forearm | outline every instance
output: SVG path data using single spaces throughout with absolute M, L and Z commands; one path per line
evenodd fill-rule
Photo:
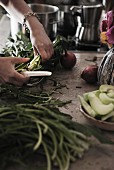
M 43 25 L 39 22 L 38 18 L 35 16 L 34 15 L 30 16 L 26 15 L 29 17 L 26 17 L 26 24 L 28 27 L 30 31 L 30 37 L 32 45 L 33 45 L 34 53 L 36 56 L 39 52 L 42 57 L 42 61 L 46 61 L 48 59 L 52 56 L 54 51 L 53 48 L 53 44 L 49 38 L 45 30 L 44 29 Z M 33 12 L 26 2 L 23 0 L 0 0 L 1 5 L 4 7 L 9 14 L 17 19 L 17 21 L 21 23 L 22 24 L 25 18 L 25 14 L 27 14 Z
M 0 2 L 1 4 L 10 15 L 16 18 L 18 22 L 23 23 L 24 18 L 24 14 L 27 14 L 28 12 L 32 12 L 31 8 L 30 8 L 24 0 L 1 0 Z M 39 20 L 33 16 L 32 17 L 28 17 L 27 20 L 27 24 L 30 29 L 33 29 L 31 28 L 34 24 L 35 23 L 41 24 L 37 21 Z

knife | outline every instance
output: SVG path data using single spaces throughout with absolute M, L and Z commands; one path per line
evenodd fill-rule
M 28 77 L 35 76 L 51 76 L 52 74 L 52 72 L 48 71 L 23 71 L 22 74 Z

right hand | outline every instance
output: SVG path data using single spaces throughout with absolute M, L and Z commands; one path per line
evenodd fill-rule
M 0 83 L 3 84 L 8 83 L 13 84 L 19 86 L 21 86 L 29 80 L 29 78 L 19 73 L 15 70 L 15 64 L 19 64 L 24 63 L 30 60 L 28 59 L 30 58 L 26 58 L 10 57 L 0 57 Z
M 43 26 L 38 20 L 36 17 L 29 17 L 28 19 L 29 23 L 29 27 L 28 25 L 30 32 L 30 37 L 31 41 L 34 51 L 34 55 L 40 54 L 42 58 L 42 62 L 44 62 L 50 59 L 54 53 L 53 44 L 52 42 L 45 31 Z

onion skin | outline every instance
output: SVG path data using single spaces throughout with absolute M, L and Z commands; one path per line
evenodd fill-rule
M 65 51 L 65 54 L 61 56 L 60 62 L 62 66 L 66 69 L 72 69 L 75 65 L 77 61 L 76 57 L 74 53 L 69 51 Z
M 96 65 L 88 65 L 90 66 L 86 66 L 86 68 L 82 71 L 81 76 L 81 78 L 86 81 L 86 82 L 90 84 L 94 84 L 97 83 L 98 79 L 97 76 L 98 66 Z

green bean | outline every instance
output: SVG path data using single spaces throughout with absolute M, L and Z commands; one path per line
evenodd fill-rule
M 57 154 L 56 158 L 58 165 L 60 169 L 61 170 L 63 170 L 63 164 L 61 159 Z
M 7 115 L 11 115 L 15 113 L 15 111 L 10 110 L 5 112 L 4 112 L 0 114 L 0 118 L 6 116 Z
M 37 122 L 36 124 L 38 131 L 38 140 L 33 149 L 36 150 L 38 149 L 42 142 L 42 131 L 40 126 Z
M 48 109 L 47 107 L 41 105 L 35 105 L 36 108 L 38 109 L 43 109 L 45 112 L 48 113 L 50 116 L 54 117 L 54 118 L 64 122 L 67 122 L 68 123 L 69 122 L 69 119 L 68 118 L 65 119 L 65 115 L 62 115 L 62 114 L 56 114 L 56 112 L 52 111 L 51 109 Z M 54 108 L 53 109 L 54 110 Z M 56 110 L 57 111 L 57 110 Z M 58 112 L 57 112 L 58 113 Z M 60 112 L 59 113 L 60 113 Z
M 65 139 L 66 137 L 66 140 L 70 141 L 73 145 L 74 143 L 73 144 L 74 137 L 71 132 L 70 134 L 69 131 L 67 128 L 68 127 L 66 127 L 59 122 L 57 120 L 56 122 L 49 120 L 51 119 L 42 118 L 43 121 L 47 123 L 51 126 L 53 126 L 53 128 L 58 129 L 62 134 L 63 132 Z
M 0 108 L 0 116 L 1 114 L 1 113 L 7 111 L 11 110 L 11 108 L 7 106 L 3 106 L 1 107 Z
M 84 152 L 84 148 L 83 148 L 79 146 L 74 144 L 73 146 L 71 143 L 70 143 L 63 141 L 65 142 L 65 146 L 66 145 L 70 148 L 68 149 L 72 149 L 78 154 L 79 153 L 83 153 Z
M 48 148 L 47 147 L 47 146 L 43 140 L 42 143 L 42 144 L 44 148 L 47 160 L 47 170 L 51 170 L 51 160 Z
M 68 169 L 70 165 L 70 152 L 67 146 L 68 145 L 64 145 L 66 151 L 65 158 L 66 156 L 66 161 L 65 168 L 63 169 L 67 170 L 68 170 Z
M 73 133 L 72 134 L 76 135 L 75 136 L 75 141 L 77 144 L 78 145 L 82 147 L 86 150 L 88 150 L 89 146 L 90 146 L 89 141 L 88 141 L 86 136 L 78 132 L 71 130 L 69 131 Z
M 63 134 L 59 132 L 59 139 L 60 141 L 58 146 L 61 150 L 62 149 L 64 140 Z
M 76 156 L 73 155 L 71 151 L 70 153 L 70 160 L 71 162 L 75 162 L 76 160 Z
M 52 129 L 50 127 L 49 130 L 50 134 L 48 133 L 51 138 L 53 142 L 54 148 L 53 149 L 52 160 L 54 160 L 57 154 L 57 140 L 55 135 Z
M 70 132 L 74 134 L 78 137 L 84 140 L 88 140 L 87 136 L 82 133 L 71 129 Z
M 34 137 L 37 135 L 34 136 L 34 134 L 32 134 L 24 132 L 20 131 L 22 132 L 18 131 L 13 130 L 13 131 L 8 132 L 5 134 L 4 135 L 5 136 L 7 134 L 20 135 L 31 138 L 36 139 L 38 138 Z M 4 136 L 2 135 L 0 135 L 0 137 Z
M 23 116 L 27 117 L 31 119 L 31 121 L 41 124 L 44 128 L 44 133 L 46 133 L 48 129 L 48 125 L 44 122 L 36 118 L 34 115 L 27 114 Z

